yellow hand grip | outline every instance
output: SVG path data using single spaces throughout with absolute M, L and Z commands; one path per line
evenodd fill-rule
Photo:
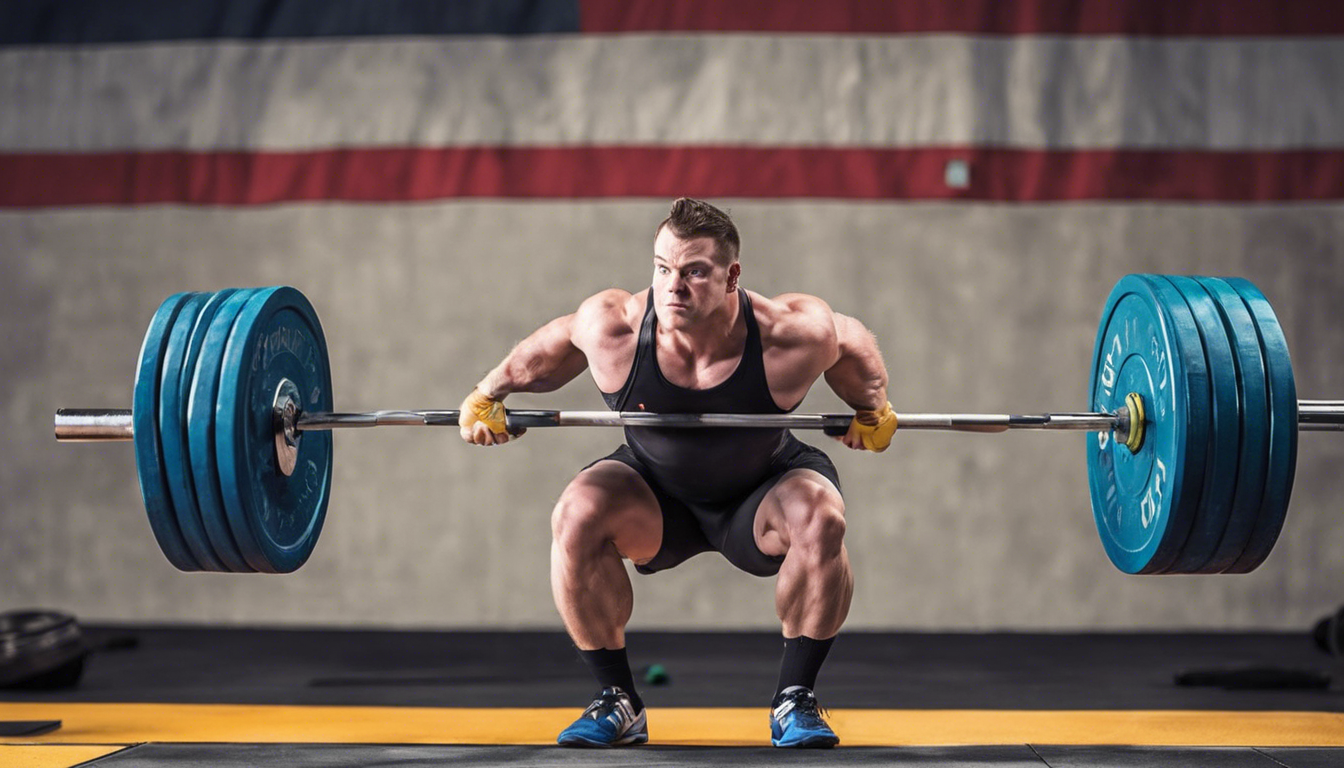
M 849 428 L 848 437 L 858 437 L 866 451 L 881 452 L 887 449 L 897 428 L 897 417 L 888 401 L 880 411 L 857 411 Z

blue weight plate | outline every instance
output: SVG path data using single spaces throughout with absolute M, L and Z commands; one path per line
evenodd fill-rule
M 1287 344 L 1281 327 L 1269 303 L 1255 285 L 1241 278 L 1228 278 L 1227 282 L 1242 298 L 1256 324 L 1260 339 L 1261 352 L 1266 368 L 1269 396 L 1269 428 L 1270 434 L 1266 482 L 1261 508 L 1246 548 L 1236 562 L 1224 572 L 1230 573 L 1247 573 L 1259 566 L 1267 557 L 1276 542 L 1285 520 L 1295 473 L 1298 429 L 1297 397 Z
M 1240 296 L 1223 279 L 1202 277 L 1197 279 L 1216 300 L 1235 354 L 1240 396 L 1241 436 L 1235 489 L 1228 522 L 1216 552 L 1205 568 L 1205 572 L 1220 573 L 1231 567 L 1243 552 L 1256 522 L 1264 493 L 1269 451 L 1270 421 L 1264 363 L 1260 350 L 1259 335 L 1254 321 Z
M 214 450 L 215 418 L 215 401 L 224 360 L 224 349 L 234 322 L 239 312 L 255 289 L 239 289 L 219 304 L 200 342 L 187 405 L 187 445 L 199 514 L 216 553 L 221 555 L 231 548 L 238 550 L 227 525 Z M 234 570 L 245 572 L 257 569 L 239 553 L 243 566 Z
M 180 531 L 184 541 L 203 570 L 210 571 L 226 570 L 215 553 L 201 525 L 193 494 L 189 487 L 190 466 L 181 448 L 185 441 L 183 420 L 187 403 L 179 385 L 186 357 L 189 337 L 202 309 L 212 296 L 208 293 L 193 293 L 181 306 L 168 335 L 164 358 L 160 371 L 158 421 L 159 438 L 167 483 Z
M 195 373 L 211 324 L 224 304 L 239 289 L 227 288 L 216 293 L 202 310 L 201 315 L 192 331 L 187 350 L 189 365 L 184 366 L 180 382 L 182 388 L 184 408 L 183 414 L 184 428 L 181 434 L 182 450 L 193 470 L 187 475 L 192 494 L 192 503 L 215 553 L 229 572 L 254 572 L 241 555 L 224 518 L 217 491 L 211 490 L 205 492 L 214 502 L 203 507 L 200 501 L 201 492 L 197 490 L 195 461 L 200 461 L 203 471 L 214 474 L 214 458 L 212 453 L 198 459 L 190 451 L 190 427 L 187 421 L 190 403 L 190 394 L 194 391 Z M 222 354 L 222 348 L 215 351 L 217 355 Z
M 234 289 L 226 289 L 214 294 L 202 294 L 194 300 L 197 310 L 189 320 L 185 307 L 173 329 L 170 349 L 176 352 L 177 362 L 165 365 L 159 421 L 165 465 L 169 469 L 170 487 L 180 527 L 188 544 L 206 570 L 229 572 L 251 572 L 231 539 L 220 542 L 210 531 L 212 520 L 202 515 L 197 498 L 189 447 L 187 415 L 193 377 L 204 337 L 220 306 L 234 293 Z
M 1142 275 L 1122 277 L 1108 297 L 1096 340 L 1089 385 L 1089 410 L 1112 412 L 1124 405 L 1128 392 L 1137 392 L 1144 398 L 1147 423 L 1143 445 L 1133 454 L 1108 431 L 1087 434 L 1087 464 L 1094 517 L 1107 554 L 1115 566 L 1126 573 L 1156 573 L 1170 566 L 1178 555 L 1197 513 L 1206 457 L 1210 411 L 1208 373 L 1196 325 L 1183 299 L 1165 279 Z
M 329 431 L 314 431 L 301 434 L 295 470 L 287 477 L 278 469 L 272 411 L 278 386 L 286 378 L 296 386 L 303 411 L 330 411 L 332 407 L 330 366 L 322 330 L 313 307 L 299 291 L 288 287 L 260 289 L 241 310 L 228 341 L 217 401 L 215 442 L 226 513 L 234 536 L 247 559 L 261 571 L 285 573 L 298 569 L 312 552 L 323 523 L 330 493 L 333 442 Z
M 1208 454 L 1199 510 L 1177 561 L 1164 573 L 1211 573 L 1215 571 L 1206 570 L 1221 541 L 1229 519 L 1237 478 L 1237 464 L 1240 453 L 1241 416 L 1235 358 L 1222 318 L 1215 301 L 1197 281 L 1189 277 L 1167 276 L 1167 280 L 1181 293 L 1198 326 L 1210 378 L 1212 415 Z
M 194 294 L 179 293 L 171 296 L 162 303 L 153 316 L 143 341 L 138 360 L 133 395 L 133 433 L 139 481 L 152 531 L 163 552 L 172 565 L 182 571 L 198 571 L 202 568 L 187 546 L 177 522 L 165 471 L 157 422 L 160 374 L 171 328 L 181 308 Z

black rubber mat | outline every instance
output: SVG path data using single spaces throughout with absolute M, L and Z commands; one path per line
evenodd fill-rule
M 562 707 L 582 706 L 595 687 L 566 637 L 560 632 L 422 632 L 90 627 L 94 641 L 130 634 L 140 641 L 133 650 L 99 652 L 89 659 L 81 687 L 63 692 L 0 691 L 0 701 L 38 701 Z M 908 634 L 851 632 L 841 634 L 819 679 L 818 695 L 831 708 L 1104 710 L 1109 709 L 1162 709 L 1344 712 L 1340 682 L 1326 690 L 1227 690 L 1215 687 L 1174 686 L 1175 674 L 1194 669 L 1268 666 L 1330 670 L 1329 660 L 1316 651 L 1305 634 Z M 631 633 L 627 641 L 634 668 L 661 663 L 671 678 L 668 685 L 639 687 L 649 706 L 766 706 L 775 686 L 781 643 L 775 633 Z
M 1328 748 L 1263 748 L 1261 752 L 1277 761 L 1282 765 L 1292 768 L 1337 768 L 1344 765 L 1344 750 Z
M 1259 750 L 1246 748 L 1135 747 L 1115 746 L 1034 746 L 1033 748 L 1043 761 L 1052 768 L 1163 768 L 1199 766 L 1226 768 L 1306 768 L 1309 764 L 1277 761 Z M 1333 753 L 1333 760 L 1344 761 L 1344 749 L 1324 751 Z M 1337 767 L 1344 762 L 1334 762 Z
M 1314 768 L 1344 765 L 1344 750 L 1305 749 L 1273 751 L 1273 756 L 1247 748 L 1213 748 L 1059 747 L 1019 745 L 922 748 L 845 748 L 824 752 L 785 751 L 766 748 L 650 747 L 596 751 L 524 746 L 385 746 L 205 744 L 150 744 L 129 749 L 90 763 L 101 768 L 246 768 L 261 765 L 282 765 L 297 768 L 331 768 L 353 766 L 396 766 L 404 768 L 452 765 L 486 768 L 497 766 L 756 766 L 826 765 L 847 766 L 937 766 L 955 768 L 1138 768 L 1178 766 L 1182 768 Z

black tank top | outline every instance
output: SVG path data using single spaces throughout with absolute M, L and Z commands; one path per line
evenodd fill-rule
M 634 454 L 648 467 L 663 490 L 686 502 L 712 505 L 748 495 L 768 476 L 772 459 L 786 445 L 789 432 L 785 429 L 731 428 L 673 428 L 625 427 L 625 437 Z M 790 412 L 777 406 L 768 388 L 763 361 L 763 349 L 759 329 L 746 290 L 738 289 L 740 309 L 746 321 L 747 336 L 742 358 L 730 377 L 718 385 L 703 390 L 680 387 L 666 380 L 658 367 L 655 336 L 657 322 L 651 292 L 640 332 L 632 369 L 622 389 L 615 393 L 601 393 L 608 407 L 616 411 L 643 411 L 657 413 L 754 413 L 777 414 Z

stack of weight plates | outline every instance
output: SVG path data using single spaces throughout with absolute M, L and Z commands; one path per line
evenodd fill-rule
M 1129 274 L 1118 283 L 1108 299 L 1096 341 L 1088 393 L 1091 410 L 1111 412 L 1124 405 L 1127 393 L 1136 392 L 1143 397 L 1147 420 L 1143 445 L 1134 453 L 1108 433 L 1089 433 L 1087 450 L 1092 507 L 1105 550 L 1115 566 L 1128 573 L 1244 573 L 1254 569 L 1268 556 L 1284 523 L 1296 462 L 1297 398 L 1284 334 L 1266 299 L 1254 285 L 1242 279 Z
M 21 610 L 0 614 L 0 687 L 43 689 L 71 687 L 77 683 L 83 671 L 84 660 L 89 651 L 81 629 L 73 616 L 50 610 Z
M 332 406 L 330 366 L 323 332 L 313 307 L 301 293 L 289 286 L 175 294 L 164 301 L 152 318 L 139 355 L 133 402 L 134 438 L 140 484 L 153 533 L 170 563 L 183 571 L 290 572 L 302 565 L 311 553 L 323 524 L 331 485 L 332 445 L 330 432 L 311 432 L 300 436 L 296 468 L 288 477 L 278 469 L 273 418 L 276 390 L 284 379 L 296 385 L 303 411 L 330 411 Z

